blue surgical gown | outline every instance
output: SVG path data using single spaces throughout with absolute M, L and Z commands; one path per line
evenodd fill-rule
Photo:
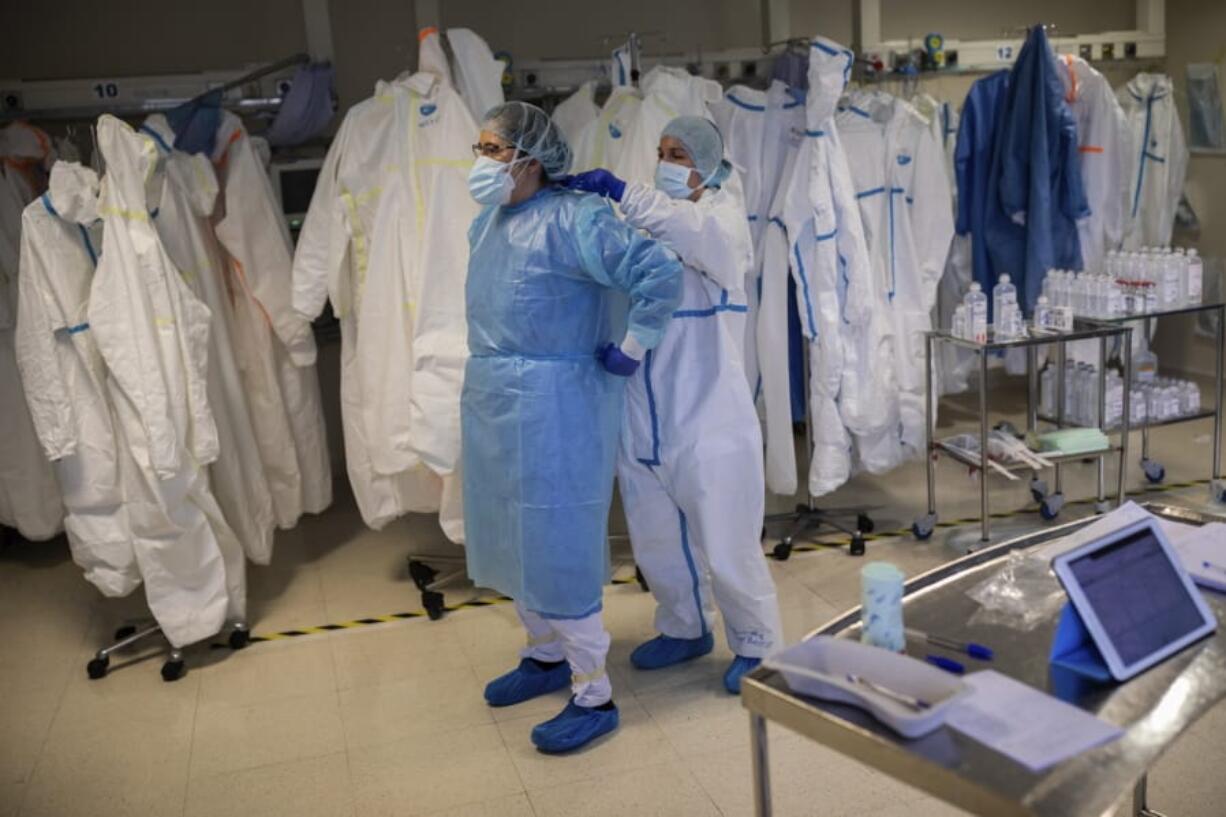
M 669 250 L 629 228 L 601 198 L 549 187 L 519 205 L 485 208 L 469 229 L 471 251 L 466 289 L 469 350 L 461 408 L 466 547 L 470 575 L 477 585 L 495 589 L 545 617 L 576 618 L 598 612 L 608 571 L 607 530 L 625 380 L 603 370 L 596 353 L 604 344 L 622 341 L 621 327 L 645 348 L 655 347 L 681 297 L 681 264 Z
M 955 151 L 955 174 L 958 192 L 957 199 L 956 230 L 959 235 L 971 235 L 973 279 L 979 283 L 985 292 L 990 293 L 997 280 L 985 235 L 986 216 L 990 201 L 996 201 L 997 184 L 991 176 L 992 152 L 1004 109 L 1004 102 L 1009 82 L 1009 71 L 1001 70 L 976 81 L 968 93 L 961 115 Z
M 1019 299 L 1028 313 L 1034 307 L 1048 268 L 1082 269 L 1082 262 L 1076 220 L 1090 215 L 1080 172 L 1076 122 L 1065 99 L 1058 64 L 1041 25 L 1033 27 L 1010 75 L 1000 123 L 995 136 L 991 176 L 997 187 L 997 201 L 988 202 L 985 238 L 996 274 L 1009 273 L 1017 284 Z

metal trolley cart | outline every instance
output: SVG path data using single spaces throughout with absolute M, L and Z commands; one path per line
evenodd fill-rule
M 1148 417 L 1139 423 L 1141 434 L 1141 467 L 1149 483 L 1159 484 L 1165 477 L 1165 467 L 1157 460 L 1150 457 L 1149 430 L 1153 428 L 1213 418 L 1213 437 L 1209 475 L 1211 497 L 1219 503 L 1226 502 L 1226 481 L 1222 480 L 1221 467 L 1222 406 L 1224 356 L 1226 352 L 1223 347 L 1226 336 L 1226 303 L 1216 302 L 1182 307 L 1140 315 L 1108 319 L 1098 319 L 1094 321 L 1103 325 L 1143 324 L 1144 338 L 1150 338 L 1153 321 L 1158 318 L 1179 317 L 1190 317 L 1194 319 L 1203 313 L 1213 313 L 1216 317 L 1215 344 L 1215 376 L 1212 409 L 1159 421 L 1151 421 Z M 1128 376 L 1135 380 L 1135 373 L 1129 368 Z M 1052 418 L 1040 417 L 1046 421 Z
M 1119 464 L 1117 503 L 1124 501 L 1130 407 L 1129 403 L 1131 360 L 1131 327 L 1077 320 L 1071 332 L 1037 332 L 1029 326 L 1024 337 L 999 341 L 990 329 L 988 343 L 980 344 L 938 330 L 926 334 L 926 460 L 928 507 L 927 514 L 913 521 L 912 531 L 918 540 L 930 538 L 937 524 L 935 455 L 942 453 L 969 467 L 981 468 L 980 491 L 981 542 L 986 543 L 991 539 L 987 458 L 983 463 L 959 450 L 935 439 L 934 343 L 949 343 L 978 355 L 978 407 L 980 452 L 987 452 L 989 447 L 988 359 L 991 355 L 1015 348 L 1025 349 L 1027 361 L 1027 432 L 1036 430 L 1038 423 L 1038 347 L 1055 345 L 1057 372 L 1063 372 L 1067 344 L 1074 341 L 1099 340 L 1098 418 L 1106 415 L 1106 361 L 1108 340 L 1120 337 L 1125 359 L 1123 398 L 1123 420 L 1118 443 L 1096 451 L 1059 455 L 1043 454 L 1053 465 L 1055 473 L 1055 491 L 1050 493 L 1036 471 L 1031 482 L 1031 489 L 1045 519 L 1055 519 L 1063 505 L 1062 464 L 1069 461 L 1097 460 L 1097 497 L 1100 510 L 1106 508 L 1104 457 L 1118 452 Z M 1057 416 L 1052 421 L 1058 427 L 1064 427 L 1064 385 L 1062 376 L 1055 378 Z M 1000 465 L 1010 472 L 1034 470 L 1032 464 Z

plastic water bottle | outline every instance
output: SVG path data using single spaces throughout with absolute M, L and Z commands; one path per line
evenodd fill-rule
M 975 343 L 987 343 L 987 313 L 988 309 L 987 296 L 983 292 L 981 286 L 978 282 L 972 282 L 969 290 L 964 300 L 969 316 L 969 324 L 971 332 L 971 338 Z
M 1134 369 L 1136 382 L 1147 383 L 1154 381 L 1157 375 L 1158 361 L 1157 357 L 1146 345 L 1134 357 Z
M 1203 262 L 1195 248 L 1187 250 L 1187 305 L 1198 305 L 1202 304 L 1203 288 Z
M 1163 309 L 1175 309 L 1179 304 L 1180 281 L 1179 270 L 1179 265 L 1176 257 L 1168 247 L 1160 256 L 1161 264 L 1161 294 L 1160 301 Z
M 955 309 L 953 314 L 950 332 L 954 337 L 962 339 L 968 339 L 969 332 L 967 321 L 967 309 L 965 305 L 959 304 Z
M 1123 313 L 1122 293 L 1117 281 L 1113 278 L 1109 276 L 1104 276 L 1105 280 L 1105 317 L 1110 318 L 1115 318 L 1120 317 Z
M 1017 296 L 1016 287 L 1012 284 L 1010 274 L 1002 273 L 999 277 L 998 282 L 993 290 L 993 319 L 995 323 L 995 332 L 997 339 L 1004 340 L 1014 338 L 1018 333 L 1014 323 L 1014 317 L 1017 305 Z
M 1051 331 L 1052 327 L 1052 315 L 1050 303 L 1047 295 L 1040 295 L 1037 300 L 1034 312 L 1034 326 L 1037 331 L 1046 332 Z

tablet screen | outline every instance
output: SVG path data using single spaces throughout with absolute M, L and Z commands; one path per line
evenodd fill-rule
M 1183 582 L 1150 529 L 1144 528 L 1131 535 L 1083 557 L 1070 561 L 1068 565 L 1111 642 L 1125 665 L 1131 665 L 1183 637 L 1204 624 L 1204 620 Z

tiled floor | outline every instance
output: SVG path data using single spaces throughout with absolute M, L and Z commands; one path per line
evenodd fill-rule
M 639 673 L 628 667 L 628 652 L 651 633 L 651 599 L 629 583 L 608 589 L 606 622 L 615 639 L 609 661 L 623 725 L 615 735 L 572 757 L 539 756 L 528 743 L 529 728 L 563 707 L 564 692 L 506 710 L 490 710 L 480 698 L 483 682 L 513 665 L 522 636 L 509 605 L 462 610 L 437 623 L 419 619 L 256 645 L 240 653 L 197 647 L 188 655 L 189 675 L 175 684 L 160 681 L 160 656 L 118 660 L 106 680 L 87 681 L 84 664 L 122 618 L 140 613 L 142 600 L 104 601 L 83 581 L 62 542 L 11 548 L 0 556 L 0 817 L 223 817 L 234 815 L 313 817 L 428 815 L 522 817 L 564 815 L 751 815 L 747 722 L 738 700 L 723 693 L 719 679 L 730 655 L 722 645 L 709 657 L 670 671 Z M 350 501 L 342 497 L 332 511 L 279 535 L 273 567 L 251 569 L 251 621 L 257 634 L 418 608 L 418 595 L 404 572 L 404 556 L 445 546 L 431 516 L 400 520 L 381 533 L 364 529 Z M 938 803 L 789 733 L 771 729 L 776 804 L 779 815 L 864 815 L 924 817 L 955 813 Z M 1226 801 L 1226 715 L 1223 706 L 1176 744 L 1152 775 L 1152 802 L 1171 815 L 1216 817 Z M 858 561 L 834 549 L 797 553 L 786 563 L 770 563 L 779 585 L 787 639 L 792 642 L 856 600 Z M 923 466 L 914 463 L 882 478 L 858 477 L 828 502 L 873 504 L 880 531 L 904 527 L 924 506 Z M 1154 438 L 1172 481 L 1204 476 L 1208 423 L 1204 424 L 1160 431 Z M 870 557 L 892 560 L 913 574 L 958 555 L 944 531 L 927 544 L 903 536 L 870 543 Z M 948 520 L 977 512 L 976 484 L 952 466 L 941 464 L 940 512 Z M 1003 487 L 993 482 L 997 509 L 1029 507 L 1026 486 Z M 1072 467 L 1065 487 L 1071 497 L 1089 495 L 1092 470 Z M 1160 495 L 1181 503 L 1198 504 L 1206 492 L 1201 486 Z M 1043 524 L 1030 512 L 1019 520 L 1027 526 Z M 1069 507 L 1065 517 L 1090 511 L 1082 504 Z

